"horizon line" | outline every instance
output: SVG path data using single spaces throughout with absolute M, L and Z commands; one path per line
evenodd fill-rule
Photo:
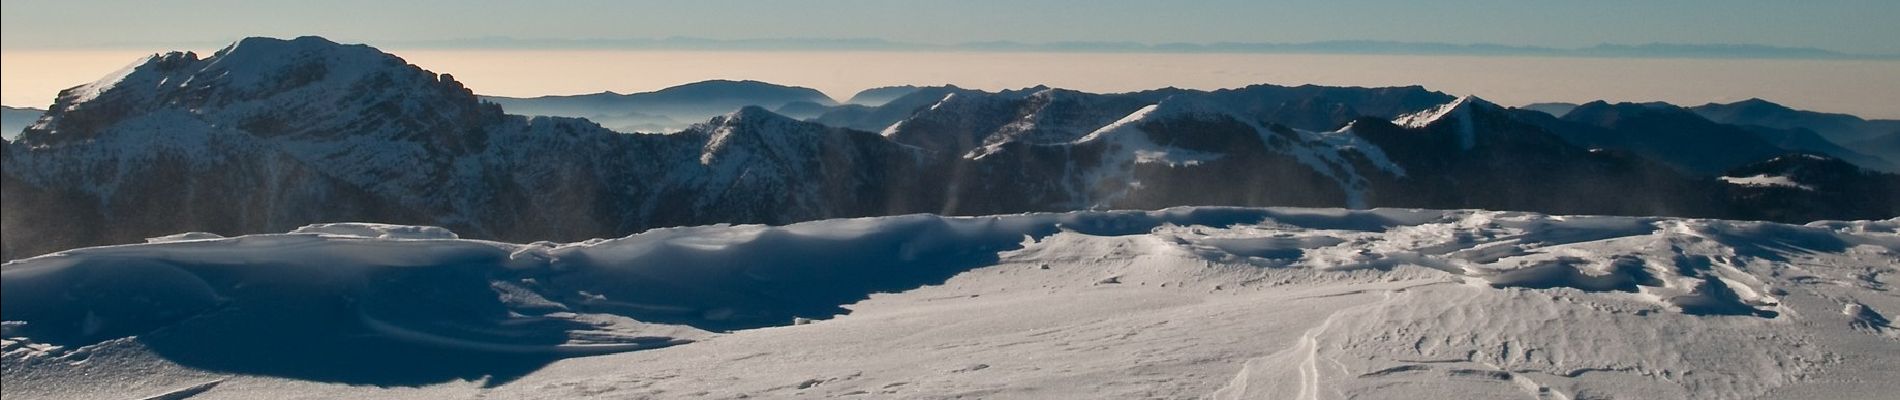
M 1179 42 L 1147 43 L 1131 41 L 1057 41 L 1051 42 L 979 41 L 940 44 L 896 41 L 874 38 L 794 38 L 718 39 L 682 36 L 651 38 L 525 38 L 505 36 L 489 36 L 446 39 L 412 40 L 343 40 L 399 50 L 516 50 L 743 51 L 983 52 L 1010 53 L 1204 54 L 1312 54 L 1612 58 L 1772 59 L 1900 61 L 1900 54 L 1851 53 L 1818 48 L 1726 43 L 1601 43 L 1593 46 L 1569 48 L 1491 43 L 1456 43 L 1374 40 L 1336 40 L 1305 42 Z M 131 41 L 68 46 L 14 46 L 8 50 L 124 50 L 159 47 L 174 51 L 182 47 L 221 48 L 235 41 Z
M 1022 87 L 993 89 L 969 88 L 947 83 L 933 84 L 910 84 L 875 86 L 863 88 L 842 99 L 811 87 L 752 79 L 707 79 L 681 83 L 657 89 L 625 93 L 609 90 L 579 93 L 562 93 L 525 96 L 513 96 L 485 94 L 470 88 L 471 93 L 485 102 L 495 99 L 530 100 L 554 97 L 576 97 L 596 95 L 628 96 L 650 94 L 682 87 L 713 82 L 750 83 L 817 91 L 838 106 L 860 104 L 849 102 L 857 95 L 872 90 L 898 88 L 924 88 L 943 87 L 995 94 L 1016 91 L 1041 90 L 1062 90 L 1093 94 L 1115 95 L 1160 90 L 1178 90 L 1204 92 L 1245 89 L 1260 86 L 1273 86 L 1289 88 L 1309 87 L 1374 89 L 1391 88 L 1413 88 L 1460 98 L 1473 98 L 1488 102 L 1481 95 L 1468 93 L 1459 95 L 1418 84 L 1389 86 L 1331 85 L 1308 83 L 1294 85 L 1263 82 L 1220 88 L 1186 88 L 1169 86 L 1124 92 L 1100 92 L 1040 84 Z M 1891 119 L 1849 113 L 1800 108 L 1760 97 L 1752 97 L 1726 103 L 1715 101 L 1708 101 L 1703 104 L 1676 103 L 1662 100 L 1634 101 L 1599 99 L 1584 101 L 1562 101 L 1540 100 L 1516 104 L 1492 103 L 1505 107 L 1517 109 L 1539 105 L 1557 105 L 1580 106 L 1593 103 L 1622 104 L 1664 104 L 1680 108 L 1687 108 L 1711 105 L 1729 105 L 1752 101 L 1758 101 L 1793 110 L 1803 112 L 1851 116 L 1870 121 Z M 43 106 L 25 106 L 0 104 L 2 108 L 44 110 Z M 774 114 L 778 111 L 766 109 Z

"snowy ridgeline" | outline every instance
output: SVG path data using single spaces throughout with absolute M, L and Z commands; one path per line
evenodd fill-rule
M 442 228 L 362 224 L 312 225 L 290 233 L 225 238 L 199 232 L 156 238 L 146 244 L 81 249 L 6 263 L 2 278 L 7 398 L 125 398 L 129 392 L 231 398 L 366 396 L 556 398 L 606 394 L 636 397 L 701 393 L 713 397 L 833 395 L 1026 397 L 1415 398 L 1536 397 L 1728 398 L 1765 395 L 1862 397 L 1890 390 L 1900 339 L 1890 319 L 1900 300 L 1888 292 L 1900 266 L 1900 220 L 1785 224 L 1660 218 L 1576 217 L 1481 211 L 1178 208 L 1151 212 L 1086 212 L 978 217 L 905 216 L 819 221 L 776 227 L 748 225 L 660 229 L 620 239 L 523 244 L 465 240 Z

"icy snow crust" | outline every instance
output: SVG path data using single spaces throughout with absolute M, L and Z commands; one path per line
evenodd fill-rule
M 7 398 L 117 398 L 167 394 L 211 398 L 400 398 L 748 397 L 1225 398 L 1876 398 L 1897 388 L 1891 377 L 1900 340 L 1891 320 L 1900 300 L 1889 292 L 1900 263 L 1900 219 L 1800 225 L 1668 218 L 1574 217 L 1486 211 L 1176 208 L 1164 210 L 960 217 L 922 215 L 819 221 L 775 227 L 752 225 L 659 229 L 628 237 L 566 244 L 516 244 L 460 239 L 442 228 L 340 223 L 308 226 L 291 233 L 224 238 L 202 233 L 174 235 L 145 244 L 87 248 L 11 262 L 0 268 Z

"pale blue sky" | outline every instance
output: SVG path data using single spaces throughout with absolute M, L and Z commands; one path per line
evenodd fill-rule
M 849 1 L 552 1 L 194 0 L 148 1 L 7 0 L 0 2 L 0 45 L 8 49 L 119 46 L 161 46 L 224 42 L 246 36 L 322 35 L 344 42 L 384 43 L 486 37 L 545 39 L 695 37 L 719 39 L 803 38 L 871 38 L 895 41 L 944 44 L 983 41 L 1055 42 L 1059 41 L 1206 42 L 1305 42 L 1339 40 L 1378 40 L 1456 43 L 1486 43 L 1571 48 L 1607 43 L 1748 44 L 1816 48 L 1860 54 L 1900 55 L 1900 0 L 1604 0 L 1582 1 L 1530 0 L 1349 0 L 1305 1 L 1213 0 L 1079 1 L 1075 0 Z

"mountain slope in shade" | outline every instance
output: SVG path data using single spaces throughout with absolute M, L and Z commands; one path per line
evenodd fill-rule
M 0 106 L 0 139 L 7 140 L 13 140 L 27 127 L 35 123 L 46 110 L 22 107 Z
M 1385 156 L 1408 172 L 1405 179 L 1382 180 L 1374 176 L 1373 204 L 1414 204 L 1424 207 L 1460 207 L 1498 209 L 1541 209 L 1564 213 L 1651 215 L 1718 216 L 1710 207 L 1721 202 L 1708 194 L 1716 188 L 1714 184 L 1680 173 L 1648 159 L 1623 152 L 1592 150 L 1572 143 L 1532 120 L 1545 115 L 1533 111 L 1508 109 L 1474 97 L 1464 97 L 1435 108 L 1388 121 L 1366 117 L 1351 123 L 1346 130 L 1383 150 Z M 1615 192 L 1615 200 L 1604 196 Z
M 1830 141 L 1805 128 L 1783 129 L 1752 125 L 1732 125 L 1719 123 L 1683 113 L 1681 108 L 1665 103 L 1620 103 L 1595 102 L 1574 107 L 1556 117 L 1521 113 L 1519 119 L 1536 124 L 1579 146 L 1633 152 L 1695 174 L 1708 175 L 1719 174 L 1723 170 L 1788 152 L 1820 153 L 1843 159 L 1865 168 L 1889 172 L 1900 171 L 1900 166 L 1883 157 L 1848 148 Z
M 1321 131 L 1338 129 L 1348 122 L 1361 117 L 1388 119 L 1434 107 L 1452 101 L 1455 97 L 1416 86 L 1371 88 L 1305 85 L 1292 87 L 1272 85 L 1254 85 L 1241 88 L 1217 90 L 1209 93 L 1214 102 L 1222 104 L 1242 115 L 1298 129 Z
M 923 108 L 936 104 L 952 94 L 961 93 L 980 93 L 979 91 L 960 88 L 955 86 L 942 86 L 940 87 L 920 87 L 908 91 L 903 95 L 876 106 L 863 105 L 854 103 L 838 106 L 810 120 L 829 125 L 876 132 L 881 132 Z
M 1849 147 L 1871 154 L 1881 156 L 1888 160 L 1900 160 L 1900 129 L 1895 132 L 1865 140 L 1849 144 Z
M 1542 103 L 1534 103 L 1525 105 L 1518 108 L 1546 113 L 1554 117 L 1562 117 L 1578 107 L 1580 104 L 1560 102 L 1546 102 Z
M 1098 193 L 1089 206 L 1149 207 L 1180 202 L 1209 201 L 1225 203 L 1344 204 L 1349 207 L 1365 207 L 1366 181 L 1341 152 L 1351 152 L 1356 148 L 1323 142 L 1319 133 L 1264 127 L 1221 106 L 1196 97 L 1177 96 L 1139 110 L 1076 141 L 1079 145 L 1100 145 L 1106 147 L 1101 166 L 1082 183 Z M 1192 187 L 1215 187 L 1222 182 L 1251 190 L 1212 190 L 1196 193 L 1180 190 Z M 1401 170 L 1378 171 L 1379 173 L 1402 174 Z M 1377 149 L 1362 145 L 1359 150 Z
M 1610 103 L 1599 101 L 1585 104 L 1562 117 L 1566 121 L 1590 125 L 1608 130 L 1600 131 L 1568 129 L 1569 139 L 1593 147 L 1624 149 L 1666 163 L 1693 174 L 1713 176 L 1732 168 L 1783 154 L 1786 150 L 1741 127 L 1713 122 L 1685 109 L 1666 104 Z
M 484 145 L 487 137 L 467 132 L 504 119 L 496 108 L 481 105 L 450 79 L 418 69 L 366 46 L 341 46 L 316 37 L 292 40 L 246 39 L 204 60 L 189 52 L 154 55 L 98 82 L 63 91 L 43 122 L 27 130 L 6 152 L 7 214 L 23 219 L 67 217 L 82 220 L 111 221 L 119 227 L 8 224 L 7 252 L 57 250 L 30 244 L 40 230 L 93 229 L 93 240 L 124 241 L 155 227 L 194 226 L 208 230 L 249 229 L 267 226 L 294 226 L 331 217 L 420 222 L 417 214 L 464 215 L 493 188 L 463 186 L 469 181 L 444 182 L 447 170 L 459 168 L 438 155 L 466 153 Z M 51 204 L 52 210 L 39 210 L 34 204 Z M 424 193 L 464 196 L 458 200 Z M 397 176 L 387 171 L 414 171 Z
M 1900 175 L 1874 173 L 1839 159 L 1811 154 L 1798 154 L 1779 157 L 1728 171 L 1720 180 L 1727 182 L 1735 202 L 1735 213 L 1744 218 L 1772 220 L 1819 219 L 1823 218 L 1852 219 L 1884 218 L 1900 213 Z M 1825 218 L 1811 211 L 1822 204 L 1832 210 Z
M 775 113 L 797 119 L 805 120 L 817 117 L 831 110 L 833 106 L 829 106 L 811 101 L 800 101 L 786 104 L 777 108 L 772 110 Z
M 1368 88 L 1348 87 L 1254 85 L 1249 87 L 1204 91 L 1170 88 L 1116 94 L 1098 94 L 1069 91 L 1064 92 L 1152 104 L 1170 96 L 1183 95 L 1204 98 L 1247 118 L 1300 129 L 1319 131 L 1335 130 L 1354 118 L 1365 116 L 1388 118 L 1425 109 L 1450 101 L 1455 97 L 1417 87 Z M 957 93 L 974 94 L 987 93 L 951 86 L 939 87 L 921 87 L 879 106 L 843 106 L 813 120 L 822 123 L 866 130 L 881 131 L 925 108 L 944 100 L 945 96 Z M 999 95 L 1022 97 L 1049 89 L 1041 86 L 995 93 Z
M 1710 120 L 1728 124 L 1753 125 L 1781 129 L 1805 129 L 1810 130 L 1835 143 L 1852 143 L 1895 132 L 1900 132 L 1900 121 L 1888 120 L 1867 120 L 1851 115 L 1798 110 L 1757 98 L 1726 104 L 1712 103 L 1688 108 Z
M 823 106 L 835 105 L 836 101 L 813 89 L 778 85 L 755 81 L 712 80 L 676 86 L 652 92 L 624 94 L 609 92 L 582 95 L 521 98 L 485 96 L 484 100 L 498 104 L 511 114 L 556 116 L 585 118 L 622 131 L 669 132 L 680 129 L 693 122 L 700 121 L 746 106 L 757 106 L 774 109 L 797 103 L 812 103 Z
M 818 221 L 784 226 L 726 225 L 656 230 L 617 239 L 523 244 L 462 239 L 444 228 L 347 223 L 304 226 L 289 233 L 226 238 L 202 232 L 157 237 L 149 244 L 81 249 L 0 265 L 3 392 L 8 399 L 254 398 L 497 398 L 666 397 L 687 393 L 712 398 L 846 397 L 935 398 L 980 394 L 986 398 L 1641 398 L 1645 399 L 1882 398 L 1900 388 L 1888 374 L 1900 365 L 1900 328 L 1893 324 L 1900 300 L 1885 293 L 1900 262 L 1900 220 L 1787 224 L 1698 219 L 1562 216 L 1514 212 L 1203 207 L 1161 210 L 957 217 L 922 215 Z
M 921 86 L 905 85 L 901 86 L 891 86 L 866 89 L 858 92 L 843 103 L 848 104 L 868 106 L 880 106 L 898 98 L 929 88 Z
M 710 221 L 734 220 L 781 224 L 815 219 L 884 214 L 891 206 L 905 203 L 911 192 L 893 184 L 921 174 L 917 150 L 887 141 L 876 134 L 798 121 L 752 105 L 668 136 L 683 138 L 698 147 L 696 165 L 662 171 L 664 195 L 644 200 L 646 212 L 639 218 L 650 226 L 690 225 Z
M 941 213 L 970 214 L 1086 208 L 1151 208 L 1191 204 L 1265 205 L 1364 205 L 1364 193 L 1370 190 L 1360 173 L 1392 174 L 1403 169 L 1385 162 L 1375 166 L 1361 162 L 1379 149 L 1346 133 L 1323 133 L 1261 124 L 1238 112 L 1208 92 L 1169 90 L 1106 95 L 1045 88 L 998 92 L 955 92 L 884 129 L 886 138 L 926 150 L 942 167 L 950 182 Z
M 1900 165 L 1884 157 L 1871 153 L 1881 151 L 1877 146 L 1870 148 L 1868 152 L 1857 151 L 1832 142 L 1805 128 L 1781 129 L 1750 125 L 1742 127 L 1772 144 L 1788 151 L 1822 154 L 1840 159 L 1862 168 L 1892 173 L 1900 173 Z

